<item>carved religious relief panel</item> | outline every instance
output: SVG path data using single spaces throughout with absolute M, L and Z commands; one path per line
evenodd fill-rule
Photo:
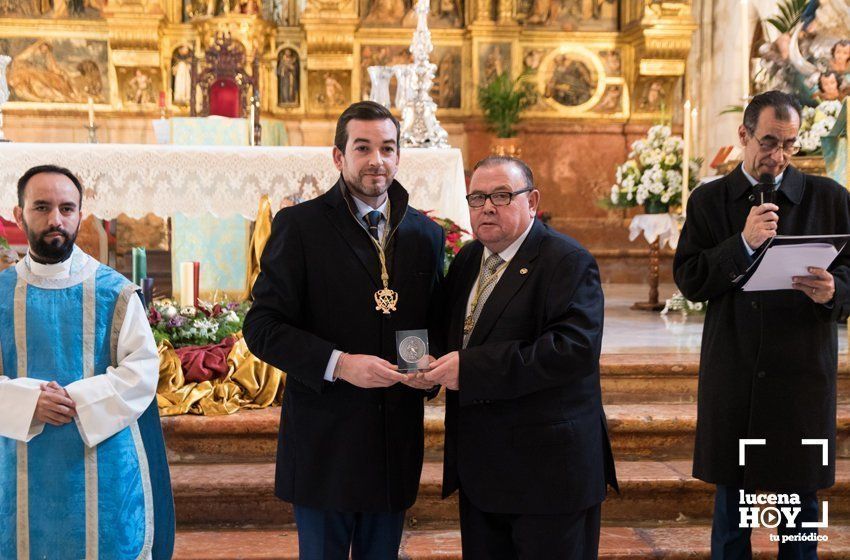
M 437 46 L 431 54 L 430 59 L 437 67 L 435 76 L 430 93 L 432 98 L 440 109 L 461 109 L 462 79 L 462 46 Z M 412 64 L 412 56 L 409 51 L 409 45 L 361 45 L 360 56 L 360 95 L 362 99 L 370 98 L 372 83 L 368 68 L 375 66 L 390 66 Z M 397 108 L 397 77 L 391 77 L 389 84 L 389 98 L 393 106 Z
M 107 103 L 110 98 L 110 84 L 108 76 L 108 47 L 106 41 L 83 39 L 49 38 L 0 38 L 0 52 L 7 53 L 13 58 L 7 70 L 7 79 L 10 90 L 10 101 L 46 103 L 86 103 L 90 96 L 95 103 Z
M 163 90 L 162 77 L 158 68 L 150 67 L 116 67 L 116 74 L 120 101 L 120 105 L 127 108 L 148 108 L 154 106 L 158 103 L 159 95 Z
M 669 114 L 674 103 L 673 98 L 675 86 L 678 78 L 672 77 L 647 76 L 638 78 L 635 89 L 636 94 L 633 110 L 636 113 L 648 113 L 659 114 L 667 112 Z
M 345 108 L 350 103 L 351 81 L 351 73 L 346 70 L 309 70 L 308 75 L 309 107 L 311 111 L 333 113 Z
M 417 16 L 414 9 L 416 0 L 360 0 L 361 26 L 366 27 L 415 27 L 417 22 Z M 464 12 L 462 0 L 430 0 L 430 9 L 428 23 L 430 28 L 462 28 L 464 23 Z
M 530 27 L 568 31 L 617 31 L 618 5 L 617 0 L 518 0 L 517 11 L 517 19 Z
M 501 74 L 506 72 L 511 74 L 511 43 L 503 42 L 505 43 L 483 43 L 479 44 L 478 57 L 478 84 L 483 85 L 489 83 L 492 79 Z
M 101 18 L 105 0 L 0 0 L 0 17 L 45 18 L 51 18 L 55 19 L 64 18 L 95 19 Z

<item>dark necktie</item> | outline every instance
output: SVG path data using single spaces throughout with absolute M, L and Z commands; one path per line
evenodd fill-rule
M 378 230 L 378 226 L 383 216 L 381 212 L 376 210 L 374 210 L 369 212 L 364 215 L 364 219 L 367 225 L 369 232 L 375 240 L 379 240 Z

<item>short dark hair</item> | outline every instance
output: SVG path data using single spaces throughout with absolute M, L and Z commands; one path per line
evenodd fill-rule
M 398 121 L 387 108 L 380 104 L 372 101 L 363 101 L 351 104 L 340 116 L 337 122 L 334 141 L 334 145 L 344 154 L 348 138 L 347 124 L 352 120 L 359 120 L 374 121 L 387 119 L 392 121 L 396 128 L 397 132 L 396 140 L 398 149 L 400 146 L 400 125 Z
M 846 39 L 842 39 L 834 43 L 830 50 L 830 54 L 833 59 L 834 57 L 836 48 L 840 46 L 846 46 L 850 45 L 850 40 Z
M 68 178 L 76 187 L 80 195 L 80 208 L 82 207 L 83 189 L 80 181 L 71 171 L 66 168 L 50 164 L 32 167 L 22 175 L 17 184 L 18 206 L 23 208 L 25 192 L 26 187 L 31 178 L 38 174 L 45 173 L 60 174 Z
M 524 178 L 525 182 L 527 188 L 534 188 L 534 181 L 532 172 L 530 168 L 525 162 L 518 158 L 510 156 L 490 155 L 476 163 L 473 169 L 473 173 L 480 168 L 489 167 L 506 164 L 512 164 L 520 170 Z
M 842 84 L 842 78 L 836 71 L 828 70 L 830 71 L 823 72 L 818 79 L 818 87 L 820 88 L 821 81 L 822 79 L 833 75 L 836 79 L 837 86 L 840 88 Z
M 800 104 L 794 96 L 777 90 L 771 90 L 754 96 L 747 106 L 744 112 L 743 123 L 745 127 L 751 134 L 755 132 L 761 112 L 768 107 L 773 107 L 777 120 L 786 121 L 791 119 L 789 108 L 793 110 L 797 113 L 799 119 L 801 120 L 802 109 Z

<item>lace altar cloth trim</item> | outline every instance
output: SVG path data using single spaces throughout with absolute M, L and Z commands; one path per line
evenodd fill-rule
M 78 175 L 84 186 L 83 210 L 102 219 L 112 219 L 123 213 L 136 219 L 150 213 L 163 217 L 181 213 L 188 216 L 196 216 L 206 213 L 221 217 L 237 214 L 249 219 L 255 219 L 261 195 L 268 194 L 275 209 L 286 198 L 302 201 L 316 197 L 334 184 L 339 174 L 332 161 L 331 147 L 256 147 L 107 144 L 4 143 L 0 145 L 0 215 L 10 220 L 15 205 L 17 179 L 30 167 L 50 163 L 66 167 Z M 411 194 L 411 205 L 421 210 L 431 210 L 435 216 L 450 218 L 466 229 L 470 228 L 461 151 L 457 149 L 403 149 L 397 178 Z

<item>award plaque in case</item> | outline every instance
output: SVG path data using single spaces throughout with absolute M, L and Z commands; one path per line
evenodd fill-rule
M 397 331 L 396 336 L 398 360 L 397 363 L 399 372 L 406 373 L 413 373 L 430 369 L 428 357 L 429 353 L 428 332 L 426 329 L 415 330 Z

